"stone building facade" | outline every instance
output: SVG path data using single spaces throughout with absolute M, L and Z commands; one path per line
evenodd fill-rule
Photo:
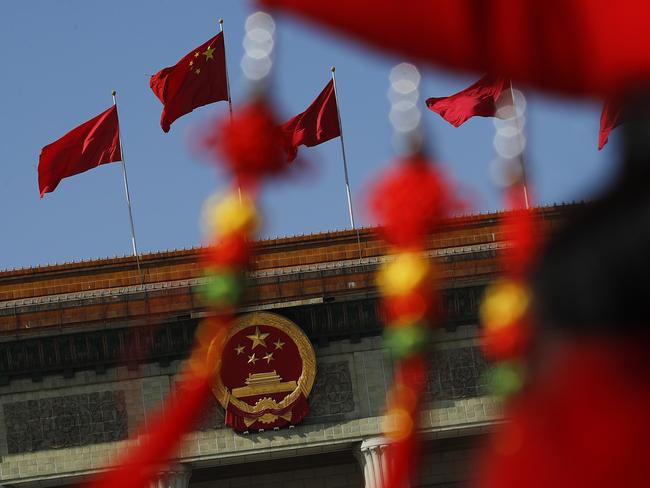
M 143 256 L 144 286 L 140 282 L 133 258 L 117 258 L 0 272 L 0 485 L 14 487 L 71 486 L 107 465 L 137 437 L 138 430 L 170 390 L 192 345 L 194 329 L 207 312 L 198 293 L 202 280 L 198 249 L 151 254 Z M 223 411 L 216 401 L 206 407 L 199 429 L 188 436 L 172 465 L 162 470 L 158 488 L 267 487 L 384 487 L 385 447 L 380 428 L 385 397 L 393 374 L 391 361 L 382 349 L 381 316 L 373 275 L 387 257 L 387 248 L 369 231 L 362 231 L 360 247 L 355 232 L 347 231 L 261 241 L 242 313 L 264 310 L 289 318 L 305 332 L 316 350 L 317 376 L 309 399 L 310 415 L 296 428 L 242 435 L 224 426 Z M 501 418 L 500 404 L 485 393 L 486 363 L 478 347 L 477 311 L 483 289 L 499 272 L 498 252 L 508 246 L 508 237 L 499 225 L 500 213 L 450 220 L 441 232 L 429 238 L 427 252 L 444 278 L 443 295 L 447 319 L 435 336 L 421 425 L 426 457 L 417 487 L 459 488 L 471 480 L 473 453 L 486 432 Z M 539 224 L 549 229 L 560 223 L 565 209 L 560 206 L 537 210 Z

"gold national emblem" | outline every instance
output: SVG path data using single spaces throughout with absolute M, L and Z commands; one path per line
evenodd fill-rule
M 265 312 L 256 312 L 240 317 L 229 333 L 223 351 L 221 368 L 213 389 L 215 396 L 226 411 L 226 424 L 239 431 L 263 430 L 294 425 L 300 422 L 309 411 L 307 399 L 312 389 L 316 372 L 315 354 L 310 341 L 298 326 L 282 316 Z

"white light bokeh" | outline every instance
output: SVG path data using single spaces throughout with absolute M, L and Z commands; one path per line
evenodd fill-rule
M 269 56 L 258 59 L 246 56 L 244 56 L 240 64 L 243 73 L 249 80 L 258 81 L 266 77 L 270 73 L 272 66 L 272 62 Z
M 391 105 L 389 118 L 394 130 L 392 141 L 395 151 L 400 154 L 410 154 L 417 151 L 423 143 L 423 138 L 420 132 L 421 112 L 419 105 L 419 84 L 421 80 L 421 76 L 417 68 L 409 63 L 400 63 L 391 69 L 389 76 L 390 87 L 387 93 L 387 97 Z
M 419 125 L 421 117 L 421 113 L 418 109 L 412 108 L 405 110 L 398 108 L 394 105 L 389 114 L 389 118 L 394 128 L 398 132 L 407 132 L 414 131 Z
M 495 129 L 493 145 L 498 156 L 491 164 L 489 170 L 491 178 L 495 185 L 499 187 L 506 187 L 511 185 L 523 178 L 522 155 L 526 146 L 526 138 L 524 132 L 526 121 L 525 113 L 527 104 L 525 97 L 521 91 L 509 89 L 503 92 L 499 100 L 495 117 L 492 118 Z M 512 103 L 514 98 L 514 107 Z
M 391 84 L 391 89 L 399 93 L 407 93 L 416 89 L 419 85 L 421 77 L 417 68 L 413 65 L 409 63 L 400 63 L 391 69 L 389 80 Z
M 243 73 L 245 77 L 252 81 L 260 81 L 269 75 L 273 64 L 272 55 L 275 45 L 273 37 L 275 30 L 275 23 L 270 15 L 264 12 L 259 11 L 250 15 L 245 22 L 245 27 L 246 33 L 243 41 L 244 53 L 240 65 Z
M 493 142 L 494 147 L 498 155 L 507 159 L 515 158 L 522 154 L 525 148 L 526 140 L 524 136 L 519 131 L 515 131 L 513 135 L 505 135 L 498 132 L 495 136 Z
M 523 173 L 522 166 L 518 160 L 514 159 L 495 158 L 489 165 L 489 174 L 493 184 L 499 188 L 506 188 L 521 180 Z
M 262 11 L 258 11 L 248 16 L 245 22 L 245 29 L 247 32 L 252 31 L 258 28 L 268 32 L 272 35 L 275 31 L 275 23 L 271 15 Z

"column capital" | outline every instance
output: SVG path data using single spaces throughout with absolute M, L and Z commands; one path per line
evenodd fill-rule
M 188 464 L 174 463 L 158 470 L 158 478 L 150 484 L 148 488 L 188 488 L 189 482 L 191 475 L 191 468 Z
M 385 437 L 377 436 L 375 437 L 365 438 L 361 443 L 359 447 L 360 451 L 363 451 L 379 447 L 387 447 L 391 442 Z
M 389 441 L 384 437 L 377 436 L 364 439 L 355 451 L 355 455 L 359 462 L 364 475 L 365 483 L 365 488 L 387 488 L 387 449 L 389 445 Z

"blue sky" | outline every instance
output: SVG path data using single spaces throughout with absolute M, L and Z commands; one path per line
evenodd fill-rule
M 63 181 L 54 193 L 38 198 L 37 167 L 40 149 L 77 125 L 111 106 L 111 90 L 118 90 L 121 129 L 140 251 L 147 252 L 201 245 L 199 222 L 200 208 L 207 197 L 227 183 L 223 176 L 189 150 L 190 135 L 201 123 L 227 111 L 226 102 L 204 107 L 175 122 L 168 135 L 159 128 L 160 104 L 148 87 L 149 75 L 176 62 L 180 57 L 215 34 L 220 16 L 225 21 L 227 59 L 235 108 L 246 99 L 246 85 L 239 69 L 244 21 L 253 4 L 240 0 L 178 2 L 173 0 L 52 1 L 6 0 L 0 4 L 0 59 L 2 63 L 0 115 L 0 269 L 130 254 L 130 232 L 119 164 L 109 164 Z M 363 225 L 372 224 L 362 210 L 366 187 L 393 158 L 387 100 L 388 74 L 392 66 L 407 59 L 386 56 L 290 18 L 276 17 L 278 37 L 274 70 L 273 97 L 282 116 L 288 118 L 304 110 L 329 79 L 329 67 L 336 64 L 340 106 L 357 220 Z M 596 101 L 574 101 L 523 89 L 528 101 L 526 154 L 529 176 L 540 205 L 584 199 L 597 193 L 618 163 L 616 130 L 603 152 L 596 151 L 600 104 Z M 299 151 L 309 162 L 309 168 L 288 181 L 271 183 L 261 197 L 265 211 L 264 237 L 291 235 L 347 228 L 348 220 L 339 139 Z M 492 144 L 494 128 L 490 119 L 475 118 L 457 130 L 429 111 L 422 116 L 432 153 L 471 198 L 475 213 L 501 208 L 499 195 L 487 172 L 495 154 Z M 481 73 L 453 73 L 421 66 L 423 97 L 449 95 L 477 79 Z

